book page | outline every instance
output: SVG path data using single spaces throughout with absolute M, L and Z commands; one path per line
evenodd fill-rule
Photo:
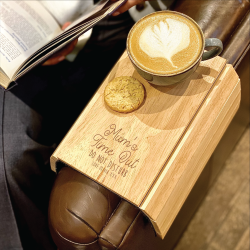
M 70 24 L 65 30 L 66 31 L 70 29 L 76 25 L 80 23 L 92 15 L 96 13 L 102 9 L 109 0 L 103 0 L 99 1 L 96 5 L 92 6 L 89 8 L 87 13 L 83 15 L 79 18 Z
M 44 1 L 40 1 L 40 2 L 50 13 L 59 24 L 61 26 L 62 26 L 67 22 L 71 22 L 71 23 L 77 19 L 78 18 L 90 12 L 90 8 L 94 6 L 94 0 L 75 0 L 71 1 L 57 0 L 42 0 Z
M 86 31 L 93 27 L 93 25 L 105 17 L 104 13 L 102 16 L 97 17 L 86 23 L 85 23 L 84 27 L 83 27 L 77 31 L 72 32 L 72 33 L 73 34 L 62 37 L 59 39 L 54 40 L 54 43 L 50 43 L 46 45 L 43 50 L 38 50 L 30 60 L 29 60 L 20 68 L 19 72 L 16 76 L 17 78 L 21 76 L 31 69 L 36 65 L 40 63 L 57 51 L 61 49 L 67 44 L 71 42 L 81 35 Z
M 37 1 L 0 1 L 0 67 L 11 79 L 15 72 L 25 60 L 29 57 L 36 51 L 59 34 L 61 30 L 58 24 L 42 5 Z
M 23 74 L 29 70 L 33 66 L 31 65 L 36 65 L 50 56 L 64 46 L 61 44 L 68 44 L 71 39 L 71 37 L 76 35 L 76 38 L 84 33 L 94 26 L 95 24 L 106 16 L 111 13 L 122 4 L 127 0 L 120 0 L 116 2 L 111 2 L 108 0 L 101 0 L 98 4 L 93 7 L 92 11 L 80 18 L 81 22 L 76 24 L 71 28 L 61 32 L 61 33 L 45 45 L 40 49 L 35 52 L 32 56 L 21 65 L 18 70 L 21 71 L 17 75 L 17 77 Z M 109 5 L 107 6 L 107 2 Z

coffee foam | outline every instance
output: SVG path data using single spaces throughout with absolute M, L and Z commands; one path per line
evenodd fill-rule
M 173 74 L 181 72 L 193 64 L 200 56 L 203 45 L 203 38 L 197 25 L 187 18 L 181 15 L 170 12 L 157 12 L 140 20 L 132 29 L 129 35 L 128 42 L 128 49 L 132 57 L 138 66 L 150 72 L 158 74 Z
M 162 57 L 169 61 L 173 67 L 178 68 L 172 61 L 172 57 L 179 52 L 184 49 L 188 47 L 190 43 L 190 28 L 184 23 L 177 20 L 174 20 L 170 18 L 166 18 L 165 20 L 161 21 L 157 24 L 154 24 L 147 27 L 145 29 L 142 33 L 139 39 L 139 46 L 149 57 L 153 58 L 158 57 Z

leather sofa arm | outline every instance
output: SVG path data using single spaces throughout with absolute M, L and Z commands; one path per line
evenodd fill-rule
M 250 39 L 249 27 L 250 21 L 250 11 L 248 11 L 248 12 L 244 17 L 233 34 L 231 36 L 226 46 L 221 55 L 223 58 L 227 59 L 229 64 L 232 64 L 236 69 L 244 56 L 249 49 Z
M 224 2 L 225 1 L 203 0 L 199 1 L 195 0 L 180 0 L 175 2 L 173 6 L 172 10 L 184 13 L 194 19 L 200 26 L 204 33 L 205 38 L 219 38 L 222 42 L 225 48 L 232 35 L 238 27 L 242 20 L 249 10 L 250 4 L 248 0 L 236 0 Z
M 103 230 L 100 235 L 99 242 L 101 246 L 104 246 L 108 248 L 106 249 L 110 249 L 114 250 L 120 247 L 123 243 L 124 239 L 129 232 L 130 229 L 136 219 L 139 215 L 140 214 L 140 210 L 132 205 L 125 201 L 122 201 L 114 212 L 110 219 L 110 220 L 103 229 Z
M 63 167 L 59 172 L 56 179 L 51 193 L 49 207 L 49 226 L 52 237 L 57 246 L 60 250 L 91 249 L 100 249 L 98 241 L 101 232 L 109 220 L 110 217 L 120 203 L 121 199 L 116 195 L 74 170 L 68 167 Z
M 150 222 L 143 214 L 140 210 L 129 203 L 119 198 L 118 196 L 69 167 L 62 167 L 58 174 L 51 193 L 49 205 L 49 225 L 52 238 L 59 250 L 113 250 L 117 249 L 122 250 L 140 250 L 165 249 L 168 239 L 161 240 L 156 235 Z

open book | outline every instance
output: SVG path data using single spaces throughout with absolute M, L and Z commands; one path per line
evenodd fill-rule
M 6 89 L 21 76 L 37 65 L 43 62 L 54 53 L 61 49 L 66 45 L 90 29 L 98 22 L 107 16 L 111 14 L 118 8 L 128 0 L 119 0 L 115 2 L 108 0 L 101 0 L 98 4 L 94 5 L 90 11 L 73 22 L 66 30 L 62 31 L 60 27 L 49 11 L 44 8 L 38 1 L 0 1 L 0 85 Z

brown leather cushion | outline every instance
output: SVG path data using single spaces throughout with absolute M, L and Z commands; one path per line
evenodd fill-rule
M 86 245 L 97 245 L 98 236 L 108 221 L 111 215 L 119 203 L 120 202 L 120 198 L 83 175 L 68 167 L 64 167 L 58 174 L 51 193 L 49 209 L 49 223 L 51 232 L 53 239 L 59 248 L 60 250 L 67 249 L 85 249 L 78 247 Z M 74 244 L 78 248 L 73 248 Z
M 52 237 L 59 250 L 113 250 L 117 249 L 124 250 L 165 250 L 173 235 L 170 235 L 163 240 L 157 237 L 150 222 L 139 210 L 131 204 L 122 200 L 112 193 L 69 167 L 64 167 L 59 172 L 53 187 L 50 199 L 49 212 L 49 224 Z
M 242 59 L 249 48 L 250 40 L 250 13 L 248 10 L 248 12 L 244 17 L 240 24 L 239 24 L 237 28 L 231 36 L 228 42 L 221 55 L 223 58 L 227 59 L 229 64 L 232 64 L 236 69 Z
M 194 19 L 199 25 L 203 31 L 206 38 L 211 38 L 215 37 L 220 39 L 225 47 L 230 37 L 237 28 L 241 21 L 247 13 L 249 9 L 250 4 L 248 0 L 229 0 L 225 1 L 221 0 L 180 0 L 175 2 L 175 5 L 173 6 L 173 10 L 186 14 Z

